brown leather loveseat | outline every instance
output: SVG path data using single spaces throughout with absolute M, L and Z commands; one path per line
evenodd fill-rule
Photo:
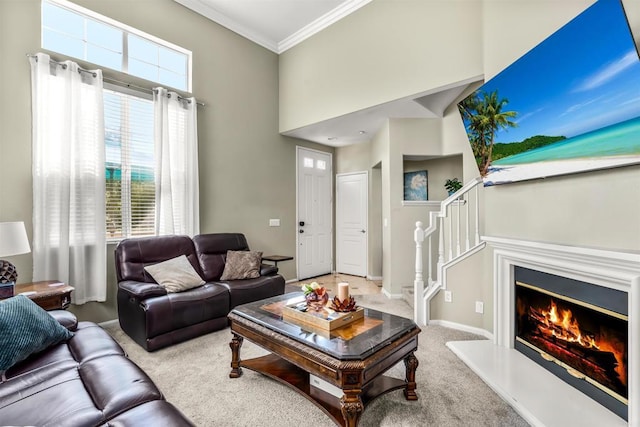
M 145 238 L 127 239 L 120 242 L 115 251 L 116 274 L 118 283 L 117 303 L 120 326 L 131 338 L 148 351 L 152 351 L 227 327 L 227 315 L 235 306 L 282 294 L 284 293 L 285 281 L 274 266 L 261 265 L 259 277 L 240 280 L 220 280 L 225 267 L 227 251 L 248 251 L 249 247 L 244 235 L 239 233 L 199 234 L 192 239 L 187 236 L 161 236 Z M 195 270 L 206 283 L 201 286 L 181 292 L 169 293 L 153 279 L 144 267 L 175 258 L 184 254 Z
M 0 425 L 61 426 L 194 426 L 175 407 L 168 402 L 145 372 L 127 358 L 121 347 L 98 325 L 88 322 L 78 322 L 73 314 L 65 311 L 48 312 L 74 334 L 71 338 L 32 355 L 0 373 Z

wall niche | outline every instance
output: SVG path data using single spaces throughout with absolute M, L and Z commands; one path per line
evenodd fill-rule
M 448 197 L 448 193 L 444 186 L 446 179 L 458 178 L 464 184 L 463 169 L 463 158 L 462 154 L 458 154 L 447 156 L 421 156 L 403 155 L 403 175 L 410 172 L 427 171 L 427 201 L 403 201 L 403 205 L 428 204 L 442 201 Z

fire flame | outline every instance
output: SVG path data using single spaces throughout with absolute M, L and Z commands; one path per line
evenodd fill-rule
M 548 310 L 542 309 L 538 312 L 543 316 L 542 322 L 546 326 L 545 330 L 540 330 L 543 333 L 564 341 L 578 343 L 586 348 L 594 348 L 598 350 L 612 352 L 618 363 L 615 369 L 622 383 L 626 385 L 627 381 L 624 354 L 619 345 L 614 342 L 610 342 L 605 336 L 598 343 L 593 336 L 583 333 L 580 329 L 578 321 L 573 316 L 571 310 L 559 310 L 555 302 L 552 299 Z
M 551 301 L 551 308 L 547 311 L 542 309 L 541 313 L 547 318 L 546 326 L 556 325 L 558 327 L 550 329 L 552 335 L 557 338 L 570 342 L 576 342 L 583 346 L 583 347 L 600 349 L 595 341 L 593 337 L 583 335 L 578 323 L 577 319 L 574 319 L 571 310 L 560 310 L 560 314 L 554 301 Z

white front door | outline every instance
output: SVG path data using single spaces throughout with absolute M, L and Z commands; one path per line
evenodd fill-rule
M 328 153 L 297 147 L 297 173 L 298 177 L 297 190 L 297 274 L 299 280 L 331 273 L 332 262 L 332 156 Z
M 347 174 L 338 174 L 336 180 L 336 272 L 366 277 L 367 273 L 367 252 L 368 204 L 368 176 L 367 171 Z

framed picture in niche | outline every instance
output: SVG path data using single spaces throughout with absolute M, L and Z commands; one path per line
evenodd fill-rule
M 403 186 L 404 190 L 404 194 L 403 201 L 428 201 L 428 173 L 425 169 L 421 171 L 407 172 L 404 173 L 404 182 Z

